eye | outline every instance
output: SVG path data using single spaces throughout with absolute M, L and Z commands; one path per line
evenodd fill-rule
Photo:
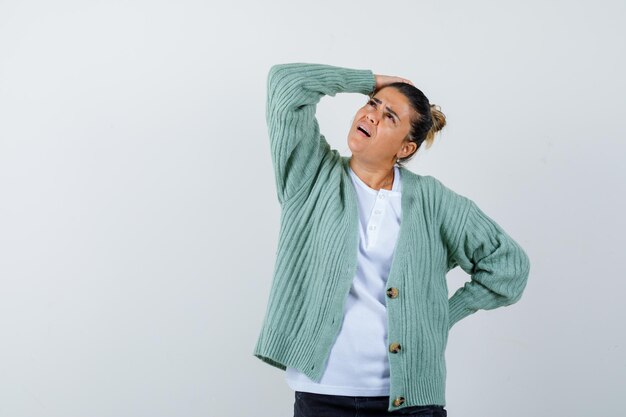
M 367 104 L 375 107 L 375 103 L 376 104 L 373 100 L 370 99 L 367 103 Z
M 395 124 L 396 122 L 394 118 L 391 114 L 392 113 L 387 113 L 387 115 L 394 123 Z

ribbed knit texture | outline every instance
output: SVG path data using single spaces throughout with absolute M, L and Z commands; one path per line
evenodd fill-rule
M 253 354 L 265 362 L 283 370 L 292 365 L 318 383 L 323 375 L 328 356 L 343 319 L 343 306 L 355 274 L 358 244 L 358 217 L 357 198 L 348 170 L 349 159 L 331 148 L 320 131 L 315 115 L 316 105 L 324 95 L 334 96 L 338 92 L 369 94 L 375 87 L 373 71 L 343 68 L 319 64 L 293 63 L 272 66 L 268 76 L 266 114 L 278 201 L 281 206 L 280 231 L 272 284 L 264 320 Z M 401 343 L 401 352 L 388 354 L 390 366 L 390 384 L 389 411 L 416 405 L 445 405 L 445 351 L 449 329 L 458 321 L 480 309 L 490 309 L 511 304 L 519 300 L 527 282 L 530 266 L 529 259 L 524 250 L 471 200 L 449 189 L 432 176 L 418 175 L 400 166 L 402 183 L 402 220 L 386 288 L 397 287 L 399 294 L 395 299 L 386 298 L 388 321 L 388 343 Z M 457 266 L 471 275 L 471 279 L 448 300 L 447 271 Z M 399 396 L 405 401 L 397 408 L 392 402 Z

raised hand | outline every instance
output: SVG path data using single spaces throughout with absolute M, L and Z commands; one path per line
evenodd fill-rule
M 375 88 L 375 92 L 386 86 L 392 83 L 397 82 L 402 82 L 407 83 L 411 85 L 415 85 L 411 81 L 405 78 L 394 76 L 383 75 L 379 74 L 375 74 L 375 80 L 376 85 Z

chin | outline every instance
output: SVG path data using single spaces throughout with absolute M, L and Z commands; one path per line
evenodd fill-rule
M 348 135 L 347 143 L 348 147 L 353 154 L 356 152 L 354 151 L 358 152 L 358 145 L 355 146 L 355 143 L 356 139 L 355 139 L 350 135 L 349 137 Z

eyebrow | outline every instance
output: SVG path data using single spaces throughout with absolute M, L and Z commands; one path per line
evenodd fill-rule
M 388 106 L 386 106 L 387 110 L 392 114 L 400 121 L 400 119 L 398 115 Z M 382 101 L 375 97 L 372 97 L 372 101 L 373 100 L 378 104 L 382 104 Z

